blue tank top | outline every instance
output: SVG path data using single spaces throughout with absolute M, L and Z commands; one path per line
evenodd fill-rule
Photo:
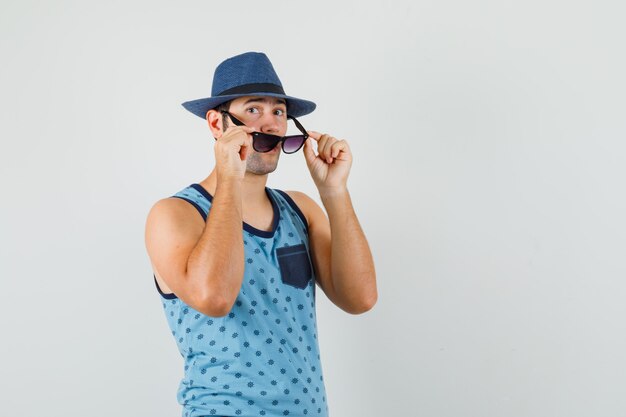
M 168 323 L 184 361 L 184 375 L 178 387 L 177 400 L 183 406 L 182 417 L 219 416 L 257 417 L 300 416 L 329 416 L 317 337 L 315 302 L 315 278 L 309 255 L 308 226 L 305 218 L 293 200 L 285 192 L 265 187 L 266 193 L 272 203 L 274 218 L 271 231 L 262 231 L 244 223 L 242 231 L 245 267 L 242 285 L 231 311 L 223 317 L 211 317 L 197 311 L 173 294 L 163 294 L 154 276 Z M 211 206 L 212 196 L 199 184 L 194 183 L 171 196 L 186 200 L 196 208 L 205 221 Z

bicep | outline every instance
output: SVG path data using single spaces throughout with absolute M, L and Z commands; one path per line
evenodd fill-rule
M 152 264 L 159 275 L 175 295 L 194 308 L 201 306 L 202 300 L 198 299 L 197 295 L 202 293 L 189 287 L 186 277 L 187 263 L 190 254 L 199 240 L 204 228 L 203 220 L 192 206 L 182 200 L 173 198 L 167 198 L 157 202 L 149 212 L 146 223 L 145 236 L 145 245 Z

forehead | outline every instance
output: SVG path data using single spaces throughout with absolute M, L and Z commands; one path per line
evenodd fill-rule
M 281 98 L 272 97 L 266 96 L 247 96 L 241 97 L 233 100 L 232 104 L 241 106 L 246 105 L 250 103 L 264 103 L 270 105 L 276 105 L 281 104 L 286 106 L 286 100 Z

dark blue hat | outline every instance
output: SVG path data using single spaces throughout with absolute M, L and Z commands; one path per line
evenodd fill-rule
M 286 95 L 279 79 L 269 59 L 264 53 L 256 52 L 248 52 L 226 59 L 215 69 L 212 86 L 211 97 L 184 102 L 182 106 L 193 114 L 205 119 L 207 111 L 233 99 L 244 96 L 266 96 L 284 98 L 287 103 L 287 113 L 292 116 L 297 117 L 311 113 L 316 107 L 316 103 Z

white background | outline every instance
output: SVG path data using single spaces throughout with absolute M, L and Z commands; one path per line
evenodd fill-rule
M 320 290 L 317 302 L 320 349 L 331 416 L 622 416 L 626 414 L 626 272 L 625 169 L 626 109 L 624 5 L 618 1 L 478 1 L 446 0 L 378 2 L 51 1 L 2 0 L 0 7 L 0 271 L 1 287 L 0 416 L 179 416 L 175 394 L 184 366 L 167 326 L 144 246 L 145 217 L 154 202 L 206 177 L 213 166 L 213 140 L 205 122 L 183 109 L 180 102 L 209 96 L 213 70 L 223 59 L 247 51 L 263 51 L 270 57 L 288 94 L 317 102 L 317 111 L 300 119 L 305 127 L 349 140 L 355 158 L 348 184 L 356 210 L 370 243 L 377 268 L 379 301 L 371 312 L 354 317 L 333 306 Z M 267 184 L 273 188 L 302 190 L 320 201 L 301 154 L 284 156 Z

